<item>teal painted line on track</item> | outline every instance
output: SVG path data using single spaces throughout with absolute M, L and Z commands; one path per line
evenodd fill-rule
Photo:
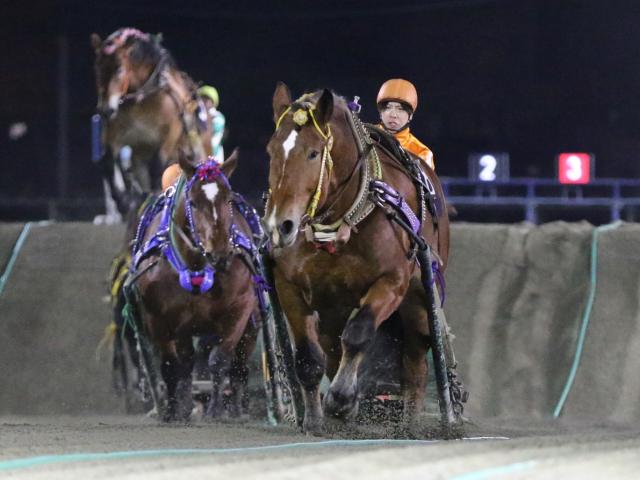
M 331 440 L 327 441 L 294 443 L 252 447 L 217 449 L 175 449 L 107 452 L 103 453 L 85 453 L 54 455 L 48 455 L 16 459 L 0 462 L 0 471 L 26 468 L 54 464 L 93 461 L 116 460 L 124 459 L 152 457 L 189 455 L 248 453 L 256 453 L 289 449 L 346 446 L 351 447 L 381 445 L 415 445 L 435 443 L 439 440 L 401 440 L 374 439 L 370 440 Z
M 9 278 L 16 260 L 30 230 L 31 226 L 31 222 L 29 222 L 24 225 L 22 230 L 15 244 L 5 270 L 0 278 L 0 294 L 1 296 Z
M 527 461 L 525 462 L 521 462 L 495 467 L 488 468 L 450 477 L 450 480 L 483 480 L 498 476 L 508 475 L 517 472 L 530 469 L 536 466 L 539 463 L 535 461 Z
M 554 411 L 553 417 L 558 418 L 561 414 L 574 382 L 580 363 L 589 323 L 596 295 L 597 277 L 598 241 L 599 236 L 602 232 L 613 230 L 621 226 L 622 222 L 618 221 L 611 224 L 601 226 L 594 229 L 591 245 L 590 260 L 590 284 L 588 300 L 583 315 L 581 325 L 576 343 L 576 349 L 571 367 L 563 390 Z
M 404 440 L 382 439 L 367 439 L 363 440 L 331 440 L 315 442 L 305 442 L 281 444 L 264 446 L 217 449 L 169 449 L 155 450 L 123 451 L 96 453 L 81 453 L 54 455 L 47 455 L 0 461 L 0 471 L 14 470 L 56 464 L 95 461 L 102 461 L 170 456 L 257 453 L 279 450 L 294 449 L 307 449 L 323 447 L 334 447 L 338 446 L 351 447 L 384 445 L 389 446 L 398 445 L 402 446 L 421 445 L 440 443 L 442 440 Z M 471 437 L 462 439 L 467 441 L 490 440 L 506 440 L 508 437 Z

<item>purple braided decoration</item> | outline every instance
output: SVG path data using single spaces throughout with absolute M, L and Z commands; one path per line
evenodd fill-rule
M 165 204 L 165 197 L 160 196 L 148 204 L 144 209 L 139 223 L 137 227 L 132 249 L 132 254 L 136 254 L 138 250 L 142 247 L 142 242 L 148 228 L 152 221 L 164 206 Z
M 192 203 L 188 195 L 196 181 L 203 183 L 212 183 L 217 180 L 220 179 L 226 187 L 230 189 L 230 185 L 226 177 L 215 160 L 210 157 L 208 160 L 202 163 L 197 166 L 194 174 L 188 182 L 185 188 L 185 212 L 189 225 L 191 235 L 196 245 L 202 251 L 204 251 L 204 247 L 197 232 L 193 216 Z
M 133 28 L 125 28 L 117 32 L 116 31 L 116 36 L 110 36 L 107 40 L 107 45 L 104 46 L 103 51 L 104 55 L 111 55 L 120 47 L 126 43 L 129 38 L 136 38 L 145 41 L 149 41 L 150 37 L 149 34 L 141 32 L 140 30 Z
M 256 211 L 239 193 L 233 192 L 233 203 L 247 222 L 251 230 L 254 237 L 258 239 L 263 239 L 264 234 L 260 220 Z
M 417 234 L 420 232 L 421 227 L 421 223 L 404 198 L 392 187 L 383 181 L 377 180 L 373 180 L 370 185 L 371 190 L 385 203 L 392 206 L 397 211 L 402 214 L 403 218 L 411 227 L 413 232 Z

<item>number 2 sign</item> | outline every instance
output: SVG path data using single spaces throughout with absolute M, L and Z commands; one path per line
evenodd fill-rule
M 509 179 L 509 156 L 507 152 L 492 152 L 488 153 L 474 153 L 470 154 L 468 159 L 469 175 L 470 179 L 482 182 L 486 182 L 505 181 Z
M 587 184 L 591 181 L 595 162 L 593 155 L 586 153 L 562 153 L 558 155 L 558 181 L 563 184 Z

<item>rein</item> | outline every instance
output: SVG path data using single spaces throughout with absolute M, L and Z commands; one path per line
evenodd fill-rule
M 313 113 L 315 106 L 305 107 L 300 107 L 293 114 L 293 122 L 300 127 L 307 124 L 310 116 L 315 129 L 325 141 L 322 156 L 321 169 L 318 184 L 307 208 L 305 216 L 305 235 L 309 241 L 322 243 L 333 242 L 340 238 L 341 242 L 346 243 L 350 235 L 350 229 L 356 229 L 357 225 L 373 211 L 376 205 L 368 199 L 369 184 L 373 179 L 382 179 L 382 169 L 379 158 L 372 141 L 359 118 L 356 111 L 349 108 L 347 119 L 356 142 L 359 154 L 355 167 L 343 187 L 344 190 L 357 170 L 361 171 L 360 184 L 356 198 L 350 208 L 335 222 L 331 224 L 322 224 L 316 214 L 324 180 L 325 168 L 329 179 L 332 171 L 333 161 L 331 154 L 331 149 L 333 145 L 333 136 L 328 123 L 326 133 L 322 131 Z M 288 106 L 276 121 L 276 132 L 286 115 L 292 111 L 292 106 Z M 302 102 L 306 95 L 294 102 L 294 104 Z M 325 215 L 329 214 L 328 210 Z
M 166 50 L 162 49 L 160 53 L 161 57 L 154 69 L 142 86 L 133 92 L 127 93 L 120 98 L 119 103 L 123 105 L 130 102 L 139 103 L 146 98 L 157 91 L 162 89 L 166 84 L 163 77 L 164 72 L 168 62 L 168 57 Z M 128 81 L 126 90 L 128 90 Z
M 363 124 L 358 115 L 360 107 L 356 100 L 348 104 L 345 117 L 358 150 L 358 156 L 355 166 L 347 178 L 332 196 L 336 195 L 330 205 L 323 207 L 324 213 L 316 217 L 317 210 L 324 180 L 325 167 L 330 176 L 333 161 L 330 151 L 333 141 L 329 123 L 326 127 L 326 133 L 321 129 L 314 115 L 315 106 L 300 106 L 293 114 L 293 122 L 300 127 L 309 123 L 310 116 L 314 128 L 325 140 L 325 144 L 318 184 L 300 224 L 307 240 L 319 248 L 334 252 L 336 243 L 344 244 L 348 241 L 352 230 L 357 231 L 357 225 L 361 222 L 376 208 L 381 208 L 391 217 L 395 217 L 396 223 L 402 223 L 412 239 L 412 251 L 415 251 L 421 228 L 426 220 L 426 214 L 428 210 L 436 222 L 440 208 L 433 184 L 404 152 L 398 147 L 399 153 L 393 152 L 376 136 L 378 132 L 372 126 Z M 416 187 L 418 206 L 418 215 L 414 213 L 402 195 L 382 180 L 382 166 L 377 150 L 379 146 L 408 176 Z M 334 222 L 329 224 L 320 223 L 332 214 L 332 210 L 355 175 L 355 171 L 360 171 L 360 184 L 355 198 L 349 209 Z M 309 94 L 305 94 L 282 112 L 276 122 L 276 132 L 286 115 L 309 98 Z M 332 162 L 326 167 L 328 161 Z

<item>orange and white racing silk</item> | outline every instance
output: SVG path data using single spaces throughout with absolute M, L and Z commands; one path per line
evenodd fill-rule
M 429 148 L 421 142 L 411 133 L 409 128 L 406 128 L 398 132 L 395 132 L 394 135 L 404 149 L 412 153 L 421 159 L 428 166 L 435 171 L 435 166 L 433 154 Z
M 169 187 L 175 183 L 182 172 L 181 168 L 180 168 L 179 164 L 175 163 L 170 165 L 165 169 L 163 173 L 161 182 L 162 186 L 162 192 L 166 191 Z

